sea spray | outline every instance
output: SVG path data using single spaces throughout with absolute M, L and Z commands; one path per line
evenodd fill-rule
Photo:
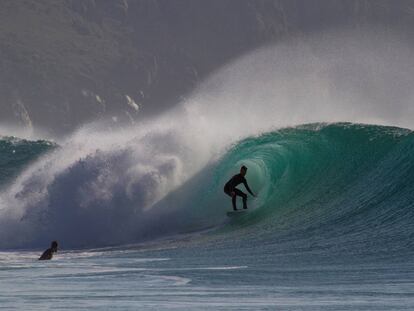
M 326 137 L 325 123 L 313 125 L 315 149 L 305 137 L 293 139 L 295 135 L 301 136 L 301 127 L 296 125 L 311 122 L 324 122 L 344 121 L 389 124 L 410 127 L 413 119 L 411 86 L 414 78 L 411 48 L 391 36 L 380 33 L 367 37 L 381 40 L 367 42 L 365 36 L 350 36 L 330 33 L 310 38 L 306 40 L 280 42 L 277 46 L 264 48 L 242 58 L 216 72 L 179 106 L 161 115 L 145 120 L 136 125 L 111 129 L 108 122 L 97 122 L 86 125 L 72 134 L 58 141 L 59 147 L 43 156 L 19 174 L 2 189 L 0 200 L 2 207 L 0 219 L 1 247 L 30 247 L 44 244 L 52 238 L 59 239 L 68 247 L 85 247 L 133 242 L 173 234 L 220 226 L 226 222 L 225 212 L 229 199 L 222 194 L 222 183 L 244 163 L 251 168 L 249 174 L 253 184 L 261 194 L 257 200 L 250 202 L 252 207 L 267 213 L 278 206 L 290 211 L 302 208 L 302 202 L 287 209 L 289 202 L 297 202 L 297 192 L 302 189 L 301 197 L 318 199 L 323 188 L 326 193 L 341 195 L 347 201 L 347 186 L 354 185 L 356 177 L 350 179 L 348 163 L 355 163 L 350 171 L 363 173 L 366 163 L 379 163 L 379 158 L 361 154 L 358 149 L 366 144 L 376 150 L 391 150 L 398 154 L 399 137 L 408 130 L 395 130 L 391 137 L 387 134 L 391 128 L 380 128 L 361 140 L 362 144 L 355 144 L 352 135 L 331 140 Z M 254 145 L 267 135 L 271 141 L 263 154 L 255 148 L 245 150 L 245 138 Z M 325 170 L 325 163 L 333 166 L 332 180 L 316 173 Z M 401 155 L 386 165 L 400 165 L 410 172 L 409 162 L 400 163 Z M 276 142 L 280 135 L 293 135 L 286 146 Z M 297 180 L 297 170 L 308 167 L 307 178 Z M 344 131 L 354 125 L 336 125 L 339 132 Z M 376 136 L 385 141 L 376 145 L 369 144 Z M 249 219 L 263 219 L 255 211 Z M 319 192 L 304 191 L 310 187 L 317 187 Z M 293 134 L 286 130 L 277 130 L 290 125 Z M 339 145 L 344 159 L 336 153 Z M 321 202 L 319 209 L 323 215 L 325 208 Z M 337 179 L 341 181 L 342 188 L 335 183 Z M 312 179 L 314 172 L 320 179 Z M 359 191 L 367 194 L 361 185 Z M 339 156 L 333 159 L 330 152 Z M 389 143 L 394 134 L 396 140 Z M 361 135 L 355 131 L 356 139 Z M 223 162 L 229 155 L 231 160 Z M 287 220 L 283 225 L 289 227 Z

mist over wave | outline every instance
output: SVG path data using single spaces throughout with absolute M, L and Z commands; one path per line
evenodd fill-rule
M 248 163 L 252 169 L 250 175 L 254 186 L 261 191 L 261 195 L 252 207 L 271 209 L 275 202 L 267 200 L 278 180 L 291 177 L 289 170 L 271 169 L 261 157 L 253 160 L 250 153 L 222 164 L 238 140 L 251 136 L 257 136 L 280 127 L 312 122 L 330 122 L 345 121 L 375 123 L 411 127 L 414 112 L 412 107 L 414 70 L 411 48 L 392 36 L 386 36 L 382 33 L 352 36 L 343 32 L 281 43 L 274 47 L 267 47 L 237 61 L 215 74 L 178 107 L 161 116 L 142 121 L 139 125 L 113 130 L 104 122 L 87 125 L 58 143 L 60 147 L 49 152 L 22 172 L 0 195 L 0 247 L 33 247 L 47 244 L 52 239 L 58 239 L 67 247 L 87 247 L 134 242 L 170 234 L 201 230 L 223 224 L 228 200 L 221 192 L 222 184 L 238 167 L 239 163 Z M 281 161 L 299 161 L 298 150 L 292 150 L 292 158 L 286 158 L 279 153 L 280 145 L 276 141 L 272 148 L 275 158 Z M 269 182 L 269 175 L 277 181 Z M 351 144 L 349 152 L 356 151 Z M 383 136 L 382 130 L 375 135 Z

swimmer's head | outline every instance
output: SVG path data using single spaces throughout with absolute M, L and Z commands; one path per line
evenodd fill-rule
M 55 252 L 57 251 L 58 245 L 57 241 L 52 241 L 51 246 L 52 250 Z

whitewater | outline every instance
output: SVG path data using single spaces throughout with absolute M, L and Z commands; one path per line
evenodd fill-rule
M 54 309 L 98 310 L 102 309 L 249 310 L 412 310 L 414 306 L 414 244 L 414 135 L 412 131 L 414 93 L 410 87 L 414 81 L 412 49 L 393 36 L 376 33 L 360 36 L 326 34 L 263 48 L 237 60 L 215 73 L 178 106 L 163 114 L 128 126 L 104 120 L 89 123 L 67 137 L 53 140 L 24 138 L 9 134 L 0 139 L 0 308 L 37 310 Z M 223 193 L 223 185 L 242 165 L 248 166 L 247 180 L 258 198 L 248 198 L 249 212 L 231 219 L 225 213 L 231 209 L 230 199 Z M 36 259 L 52 240 L 58 240 L 61 248 L 52 261 L 40 264 Z

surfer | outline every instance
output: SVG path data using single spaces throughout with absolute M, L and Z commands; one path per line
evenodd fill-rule
M 243 209 L 247 209 L 247 194 L 236 188 L 236 186 L 242 183 L 243 183 L 248 192 L 254 197 L 256 197 L 256 196 L 250 189 L 244 176 L 245 176 L 247 171 L 247 167 L 243 166 L 240 169 L 240 173 L 235 175 L 225 184 L 224 188 L 224 192 L 231 197 L 232 197 L 232 202 L 234 211 L 237 211 L 236 202 L 236 196 L 239 196 L 243 198 Z
M 53 241 L 51 244 L 51 247 L 49 248 L 45 251 L 44 252 L 39 259 L 40 260 L 48 260 L 52 259 L 53 255 L 53 253 L 56 253 L 57 251 L 58 245 L 57 241 Z

